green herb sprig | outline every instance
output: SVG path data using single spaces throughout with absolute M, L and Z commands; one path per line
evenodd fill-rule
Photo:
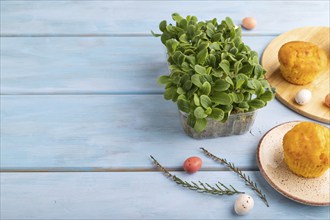
M 212 159 L 224 165 L 231 170 L 236 173 L 239 177 L 245 181 L 246 185 L 250 187 L 252 190 L 256 192 L 259 197 L 260 197 L 267 207 L 270 207 L 266 198 L 266 195 L 261 192 L 256 183 L 251 180 L 250 177 L 245 174 L 234 165 L 233 163 L 229 162 L 225 159 L 219 158 L 212 154 L 210 152 L 203 148 L 200 148 L 205 154 L 206 155 Z
M 243 192 L 237 191 L 234 187 L 230 185 L 230 187 L 225 186 L 223 183 L 219 182 L 217 183 L 219 184 L 215 184 L 215 187 L 207 183 L 202 183 L 200 180 L 198 184 L 192 181 L 190 183 L 182 180 L 176 176 L 172 174 L 162 166 L 160 164 L 154 157 L 150 155 L 151 158 L 153 162 L 164 174 L 164 175 L 168 177 L 179 185 L 180 185 L 191 190 L 196 191 L 200 193 L 207 193 L 217 195 L 231 195 L 245 193 Z

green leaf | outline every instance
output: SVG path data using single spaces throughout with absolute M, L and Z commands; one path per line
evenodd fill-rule
M 169 76 L 165 75 L 158 77 L 158 81 L 157 79 L 158 84 L 167 84 L 169 82 L 170 78 Z
M 186 90 L 190 90 L 192 86 L 192 82 L 189 80 L 188 80 L 184 83 L 183 88 Z
M 228 75 L 230 70 L 230 64 L 228 60 L 222 60 L 219 65 L 219 68 L 220 66 L 227 75 Z
M 216 57 L 212 54 L 209 55 L 210 65 L 214 68 L 216 68 Z
M 218 108 L 213 108 L 210 117 L 216 120 L 222 120 L 224 117 L 224 111 Z
M 240 69 L 242 68 L 242 64 L 240 59 L 239 61 L 236 61 L 234 65 L 235 74 L 238 74 Z
M 209 95 L 211 91 L 211 84 L 210 83 L 206 81 L 207 82 L 204 82 L 200 90 L 201 93 L 205 95 Z
M 158 37 L 163 35 L 162 34 L 158 34 L 154 33 L 151 29 L 151 33 L 154 37 Z
M 206 48 L 210 45 L 208 44 L 210 43 L 204 42 L 202 43 L 197 47 L 196 52 L 199 52 L 203 50 L 208 49 Z
M 249 106 L 256 109 L 261 108 L 265 106 L 265 102 L 259 99 L 255 99 L 248 101 Z
M 202 87 L 202 84 L 200 79 L 200 75 L 198 74 L 194 74 L 191 78 L 191 82 L 195 85 L 200 88 Z
M 171 100 L 176 94 L 176 90 L 178 90 L 174 87 L 170 87 L 166 89 L 165 90 L 164 95 L 164 99 L 169 100 Z
M 184 19 L 182 19 L 179 23 L 179 27 L 180 27 L 185 30 L 187 29 L 187 25 L 188 25 L 187 21 Z
M 225 19 L 225 23 L 226 23 L 229 29 L 233 29 L 235 25 L 234 24 L 231 18 L 230 17 L 226 17 Z
M 172 38 L 172 35 L 166 31 L 162 34 L 161 38 L 161 42 L 165 45 L 166 45 L 166 41 Z
M 196 119 L 192 113 L 190 113 L 187 119 L 187 124 L 191 127 L 193 128 L 196 122 Z
M 206 34 L 209 38 L 213 38 L 212 37 L 214 33 L 214 30 L 210 28 L 207 28 L 206 33 Z
M 232 79 L 228 76 L 225 77 L 226 82 L 227 82 L 231 85 L 233 86 L 234 85 Z
M 194 116 L 198 119 L 207 117 L 207 114 L 205 114 L 204 109 L 201 107 L 197 107 L 194 111 Z
M 229 52 L 234 55 L 236 55 L 238 51 L 238 49 L 234 47 L 232 47 Z
M 219 78 L 223 76 L 223 71 L 219 69 L 212 69 L 212 75 Z
M 199 118 L 201 119 L 196 119 L 195 125 L 194 126 L 194 130 L 199 133 L 203 131 L 204 130 L 205 130 L 207 124 L 207 120 L 204 118 Z
M 239 73 L 241 74 L 236 75 L 236 89 L 240 89 L 241 87 L 244 83 L 244 82 L 248 80 L 248 77 L 246 75 Z
M 186 92 L 182 87 L 178 87 L 177 89 L 177 93 L 180 95 L 187 93 Z
M 257 95 L 261 94 L 262 92 L 262 86 L 260 82 L 256 79 L 251 79 L 251 83 L 252 83 Z
M 216 42 L 215 42 L 211 44 L 210 43 L 209 47 L 212 51 L 212 49 L 215 50 L 220 50 L 220 47 L 218 43 Z
M 240 73 L 242 73 L 248 76 L 250 76 L 253 70 L 253 66 L 248 63 L 246 63 L 246 65 L 245 63 L 241 69 L 240 68 Z
M 242 102 L 240 103 L 239 103 L 238 107 L 244 109 L 244 110 L 248 110 L 249 108 L 249 106 L 247 102 Z
M 184 54 L 183 56 L 182 52 L 178 51 L 175 51 L 172 57 L 173 60 L 175 64 L 178 64 L 176 65 L 181 66 L 184 61 Z
M 265 102 L 272 100 L 274 98 L 274 94 L 270 91 L 268 90 L 266 91 L 262 94 L 259 96 L 259 100 L 260 99 Z
M 212 107 L 212 102 L 210 98 L 206 95 L 201 95 L 200 98 L 200 102 L 202 106 L 206 109 L 210 107 Z
M 204 74 L 208 74 L 206 72 L 206 68 L 204 67 L 199 65 L 195 65 L 195 66 L 194 68 L 196 72 L 202 75 Z
M 220 41 L 221 37 L 221 33 L 217 33 L 212 35 L 211 40 L 212 42 L 216 42 Z M 218 43 L 217 45 L 219 46 Z
M 179 38 L 179 41 L 182 42 L 188 42 L 188 38 L 186 34 L 182 34 Z
M 244 99 L 244 95 L 240 93 L 229 93 L 229 95 L 233 101 L 235 103 L 239 103 L 243 101 Z
M 159 27 L 160 31 L 165 32 L 166 30 L 167 23 L 166 20 L 164 20 L 160 22 Z
M 180 110 L 184 112 L 189 113 L 190 111 L 190 105 L 189 101 L 182 99 L 178 98 L 177 103 L 177 105 L 179 109 Z
M 187 34 L 190 39 L 194 36 L 195 30 L 195 26 L 191 24 L 189 26 L 188 24 L 187 30 Z
M 191 55 L 190 56 L 186 56 L 186 59 L 190 64 L 195 65 L 196 61 L 195 56 Z
M 256 65 L 254 68 L 254 75 L 258 80 L 263 74 L 263 69 L 261 65 Z
M 187 73 L 191 73 L 189 72 L 192 71 L 192 69 L 189 64 L 190 63 L 185 62 L 184 61 L 181 65 L 182 72 L 183 71 Z
M 170 52 L 170 54 L 174 52 L 176 49 L 179 43 L 178 41 L 177 43 L 177 41 L 173 39 L 170 39 L 166 41 L 166 47 L 168 51 L 169 54 Z
M 194 94 L 193 100 L 195 105 L 198 106 L 200 106 L 200 100 L 197 94 Z
M 210 75 L 212 70 L 212 67 L 207 67 L 206 72 L 207 75 Z
M 177 22 L 179 23 L 183 18 L 177 13 L 173 13 L 172 15 L 172 19 Z
M 203 64 L 205 61 L 208 54 L 208 50 L 206 49 L 204 49 L 199 52 L 198 53 L 196 57 L 196 63 L 199 64 Z
M 212 113 L 212 108 L 210 107 L 208 107 L 205 111 L 206 114 L 209 115 Z
M 228 105 L 232 103 L 232 101 L 230 97 L 227 93 L 223 92 L 216 92 L 211 96 L 211 100 L 215 103 L 224 105 Z
M 216 91 L 226 91 L 230 86 L 230 84 L 226 82 L 226 81 L 222 79 L 217 79 L 219 80 L 216 80 L 214 85 L 213 88 Z

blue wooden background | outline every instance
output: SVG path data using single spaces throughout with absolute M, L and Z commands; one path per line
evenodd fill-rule
M 165 50 L 159 39 L 151 36 L 150 30 L 158 31 L 158 24 L 162 19 L 170 20 L 172 12 L 178 12 L 183 15 L 195 15 L 201 20 L 216 18 L 220 20 L 229 15 L 238 26 L 243 17 L 254 16 L 259 23 L 253 31 L 243 31 L 243 40 L 261 55 L 268 43 L 280 34 L 295 28 L 307 26 L 329 26 L 329 1 L 173 1 L 169 0 L 123 1 L 99 0 L 65 1 L 37 0 L 1 0 L 1 140 L 1 190 L 0 219 L 240 219 L 330 219 L 330 207 L 311 207 L 294 202 L 282 196 L 269 186 L 258 170 L 255 155 L 259 140 L 269 129 L 283 122 L 308 119 L 290 110 L 275 100 L 259 111 L 256 121 L 250 132 L 245 135 L 206 140 L 194 140 L 185 135 L 180 124 L 175 104 L 162 99 L 163 88 L 156 84 L 157 77 L 168 72 L 167 68 Z M 220 180 L 252 195 L 255 200 L 255 208 L 249 215 L 242 217 L 234 215 L 233 206 L 236 196 L 213 196 L 195 193 L 180 187 L 166 178 L 152 166 L 149 155 L 153 155 L 165 166 L 184 179 L 214 183 Z M 237 176 L 203 155 L 198 147 L 203 147 L 220 157 L 226 158 L 248 173 L 266 194 L 270 205 L 269 209 Z M 182 173 L 182 163 L 188 156 L 200 156 L 204 163 L 201 171 L 193 175 Z

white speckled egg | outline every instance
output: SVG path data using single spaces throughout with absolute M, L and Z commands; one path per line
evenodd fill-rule
M 254 205 L 254 201 L 252 197 L 250 195 L 246 194 L 242 194 L 236 199 L 234 207 L 235 211 L 238 215 L 245 215 L 253 209 Z
M 300 105 L 304 105 L 308 103 L 311 99 L 312 98 L 312 94 L 310 90 L 306 89 L 303 89 L 301 90 L 296 94 L 295 99 L 296 103 Z

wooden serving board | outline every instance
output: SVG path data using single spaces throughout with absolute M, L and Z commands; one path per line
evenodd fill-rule
M 312 82 L 306 85 L 301 86 L 292 84 L 288 82 L 282 77 L 279 69 L 278 52 L 281 46 L 287 42 L 292 41 L 307 41 L 315 44 L 324 49 L 327 54 L 329 59 L 329 52 L 330 27 L 305 27 L 292 30 L 277 37 L 267 46 L 263 53 L 261 62 L 263 66 L 267 71 L 266 77 L 271 85 L 271 86 L 276 88 L 276 96 L 278 100 L 288 107 L 300 114 L 315 120 L 330 124 L 330 108 L 325 105 L 324 101 L 325 97 L 330 91 L 330 78 L 329 67 L 323 72 Z M 303 106 L 297 104 L 294 99 L 297 92 L 304 88 L 309 89 L 312 93 L 312 98 L 310 102 Z

